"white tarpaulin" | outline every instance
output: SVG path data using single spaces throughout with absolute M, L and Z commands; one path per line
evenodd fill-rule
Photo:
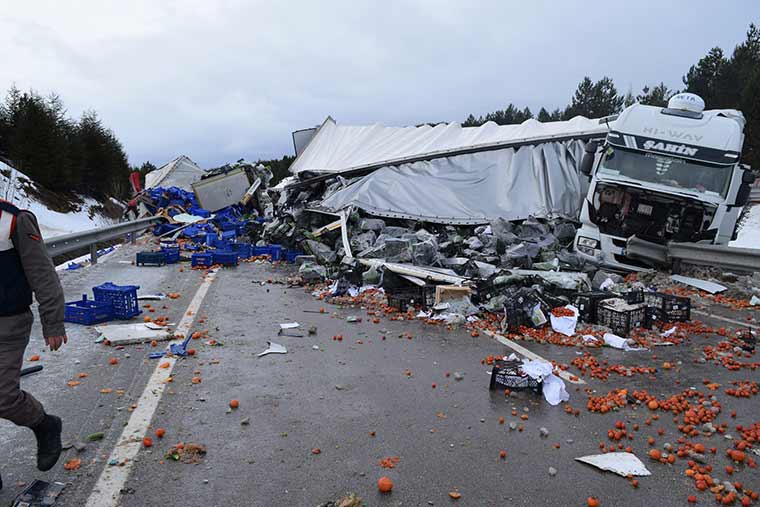
M 532 119 L 516 125 L 499 125 L 490 121 L 479 127 L 463 127 L 456 123 L 407 127 L 388 127 L 376 124 L 368 126 L 352 126 L 338 125 L 333 119 L 328 117 L 311 140 L 289 168 L 293 174 L 304 171 L 325 172 L 338 172 L 371 166 L 396 165 L 418 159 L 430 159 L 467 150 L 478 151 L 499 147 L 531 144 L 563 139 L 574 139 L 592 136 L 605 136 L 608 130 L 606 123 L 578 116 L 570 120 L 542 123 Z
M 185 190 L 192 191 L 192 184 L 200 179 L 204 172 L 196 163 L 186 156 L 182 155 L 158 169 L 147 173 L 145 177 L 145 188 L 164 187 L 177 187 Z
M 577 168 L 583 155 L 584 141 L 573 140 L 560 142 L 547 142 L 542 144 L 459 155 L 381 168 L 327 197 L 321 204 L 325 208 L 334 212 L 353 205 L 377 216 L 416 219 L 435 223 L 458 224 L 475 224 L 488 222 L 501 218 L 508 220 L 524 219 L 529 216 L 540 217 L 560 216 L 577 217 L 587 185 L 587 180 L 579 175 Z

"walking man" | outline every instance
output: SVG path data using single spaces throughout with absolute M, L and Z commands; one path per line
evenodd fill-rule
M 20 373 L 33 322 L 33 315 L 30 309 L 33 294 L 38 302 L 43 336 L 51 351 L 55 351 L 67 342 L 64 326 L 64 297 L 60 282 L 42 239 L 37 220 L 31 212 L 19 209 L 10 203 L 0 200 L 0 417 L 19 425 L 29 427 L 33 431 L 37 441 L 37 468 L 42 471 L 47 471 L 55 465 L 61 453 L 61 440 L 62 422 L 60 418 L 46 413 L 41 403 L 30 394 L 20 389 Z

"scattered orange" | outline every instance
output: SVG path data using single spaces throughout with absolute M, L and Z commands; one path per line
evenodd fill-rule
M 377 483 L 378 487 L 378 491 L 381 493 L 391 493 L 393 486 L 393 482 L 387 477 L 384 476 L 379 479 Z

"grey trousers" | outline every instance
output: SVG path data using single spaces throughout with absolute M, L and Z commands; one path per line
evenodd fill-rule
M 33 319 L 32 311 L 28 311 L 22 314 L 8 317 L 0 317 L 0 418 L 6 419 L 20 426 L 32 427 L 41 422 L 45 414 L 42 404 L 30 394 L 20 389 L 20 372 L 23 362 L 25 350 L 29 342 Z

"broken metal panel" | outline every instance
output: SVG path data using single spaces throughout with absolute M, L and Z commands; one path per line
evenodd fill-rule
M 246 173 L 243 169 L 236 169 L 227 173 L 215 176 L 193 183 L 192 188 L 196 196 L 201 207 L 211 211 L 216 211 L 221 209 L 238 203 L 244 196 L 250 185 L 250 182 Z

